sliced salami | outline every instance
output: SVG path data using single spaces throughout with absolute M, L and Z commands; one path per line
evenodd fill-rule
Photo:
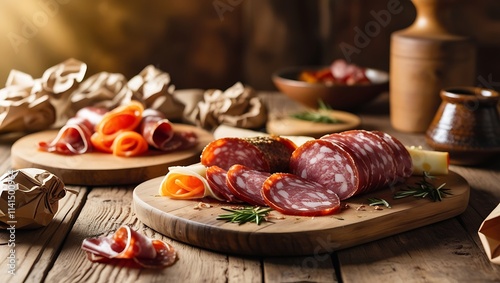
M 308 180 L 316 182 L 335 192 L 341 200 L 349 198 L 360 191 L 360 167 L 349 153 L 340 146 L 327 140 L 318 139 L 309 141 L 301 145 L 294 151 L 290 160 L 290 168 L 292 173 Z
M 349 136 L 343 135 L 336 133 L 329 134 L 320 138 L 322 139 L 330 141 L 340 146 L 347 152 L 352 156 L 358 169 L 359 175 L 359 186 L 360 186 L 358 194 L 365 190 L 369 189 L 369 187 L 372 176 L 370 168 L 370 160 L 365 150 L 352 147 L 358 142 L 355 138 Z
M 369 131 L 361 130 L 353 130 L 344 132 L 340 134 L 351 136 L 357 139 L 358 142 L 354 144 L 367 152 L 371 161 L 370 164 L 373 177 L 369 187 L 372 190 L 380 188 L 392 183 L 396 175 L 396 170 L 392 155 L 391 155 L 389 146 L 378 136 L 370 133 Z
M 235 196 L 229 188 L 226 181 L 227 175 L 227 171 L 217 166 L 211 166 L 206 169 L 206 178 L 209 185 L 213 192 L 225 199 L 227 202 L 234 203 L 241 203 L 242 201 Z
M 228 187 L 231 191 L 237 198 L 242 200 L 252 205 L 263 206 L 268 206 L 264 199 L 261 192 L 264 181 L 271 175 L 270 173 L 254 170 L 242 165 L 238 164 L 231 166 L 227 173 L 227 178 L 226 180 Z
M 288 173 L 274 173 L 264 183 L 262 193 L 267 204 L 272 208 L 284 214 L 303 216 L 319 216 L 332 214 L 336 212 L 340 209 L 340 200 L 337 194 L 330 188 L 313 181 L 307 180 L 296 175 Z
M 412 175 L 413 169 L 413 163 L 410 154 L 406 148 L 399 140 L 392 136 L 386 133 L 379 131 L 373 131 L 372 133 L 381 137 L 389 146 L 392 149 L 394 161 L 397 165 L 396 168 L 396 176 L 395 183 L 402 182 Z
M 204 149 L 201 155 L 201 163 L 207 167 L 215 165 L 227 170 L 233 165 L 238 164 L 243 165 L 255 170 L 269 172 L 287 172 L 290 156 L 297 146 L 292 142 L 286 138 L 271 136 L 264 137 L 240 138 L 224 138 L 218 139 L 208 144 Z

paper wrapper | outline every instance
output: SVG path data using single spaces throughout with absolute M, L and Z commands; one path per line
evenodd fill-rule
M 6 83 L 6 87 L 0 90 L 0 134 L 14 132 L 32 132 L 46 129 L 56 121 L 56 111 L 50 101 L 48 96 L 42 95 L 38 93 L 31 93 L 36 81 L 31 76 L 22 72 L 13 69 L 10 73 Z
M 120 105 L 128 104 L 133 100 L 141 102 L 145 107 L 157 110 L 163 113 L 167 119 L 186 122 L 210 130 L 220 125 L 226 125 L 248 129 L 255 129 L 263 127 L 267 121 L 267 110 L 264 104 L 252 88 L 246 87 L 239 82 L 224 91 L 216 89 L 199 90 L 175 93 L 175 86 L 171 84 L 171 79 L 169 74 L 158 69 L 152 65 L 147 66 L 137 75 L 128 81 L 123 74 L 117 73 L 100 72 L 84 79 L 87 68 L 86 64 L 75 59 L 69 59 L 46 70 L 41 78 L 35 80 L 29 75 L 15 70 L 11 72 L 5 88 L 0 90 L 0 134 L 15 132 L 31 132 L 53 128 L 60 128 L 81 109 L 88 106 L 104 107 L 110 110 Z
M 246 87 L 239 82 L 224 91 L 214 89 L 206 90 L 203 95 L 203 99 L 197 103 L 190 113 L 185 112 L 185 117 L 189 122 L 206 129 L 211 130 L 220 125 L 226 125 L 249 129 L 263 127 L 267 120 L 267 110 L 264 104 L 256 94 L 252 88 Z
M 66 190 L 62 181 L 56 176 L 45 170 L 33 168 L 22 169 L 9 171 L 0 177 L 1 186 L 0 203 L 0 228 L 5 229 L 12 227 L 19 229 L 31 229 L 45 226 L 50 223 L 58 209 L 58 201 L 65 196 Z
M 500 264 L 500 203 L 482 223 L 478 231 L 479 236 L 482 243 L 484 247 L 486 253 L 490 261 L 495 264 Z

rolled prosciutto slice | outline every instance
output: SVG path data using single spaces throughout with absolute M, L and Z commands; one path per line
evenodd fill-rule
M 60 129 L 56 137 L 51 142 L 43 141 L 39 141 L 38 148 L 43 151 L 68 155 L 77 154 L 82 154 L 91 151 L 92 149 L 90 138 L 93 132 L 91 124 L 87 120 L 80 118 L 74 117 L 69 119 L 67 123 Z
M 169 147 L 168 142 L 173 138 L 174 134 L 174 130 L 172 124 L 165 116 L 162 112 L 152 109 L 144 109 L 142 120 L 140 126 L 139 131 L 150 145 L 158 149 L 162 150 Z
M 94 262 L 112 262 L 112 260 L 129 260 L 134 262 L 140 266 L 148 268 L 162 268 L 167 267 L 175 263 L 177 256 L 176 252 L 172 246 L 160 240 L 152 239 L 145 236 L 132 229 L 128 226 L 124 225 L 118 229 L 113 235 L 84 239 L 82 243 L 81 247 L 87 254 L 88 259 Z
M 288 164 L 293 151 L 296 149 L 296 145 L 288 139 L 282 137 L 272 136 L 258 136 L 260 137 L 242 138 L 236 138 L 230 137 L 218 139 L 208 144 L 201 153 L 201 163 L 206 166 L 217 166 L 225 170 L 236 164 L 240 164 L 255 170 L 273 173 L 276 172 L 288 172 L 289 168 Z
M 74 154 L 81 154 L 92 151 L 93 147 L 91 141 L 91 137 L 94 132 L 95 125 L 100 121 L 107 110 L 103 108 L 93 107 L 86 107 L 79 110 L 74 117 L 69 119 L 63 127 L 59 131 L 56 137 L 51 142 L 41 141 L 38 145 L 40 150 L 45 151 L 69 155 Z
M 143 111 L 143 116 L 139 131 L 150 145 L 155 148 L 165 152 L 177 150 L 181 150 L 190 148 L 196 145 L 199 140 L 194 132 L 189 132 L 177 131 L 169 120 L 165 118 L 165 116 L 162 112 L 152 109 L 147 109 Z

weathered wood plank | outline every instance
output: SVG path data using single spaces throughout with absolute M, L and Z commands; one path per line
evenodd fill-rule
M 267 282 L 337 282 L 334 266 L 331 258 L 329 254 L 318 254 L 305 257 L 280 257 L 268 258 L 264 260 L 264 281 Z
M 93 188 L 88 197 L 87 202 L 66 241 L 61 252 L 47 278 L 48 282 L 96 282 L 112 280 L 118 282 L 163 282 L 167 280 L 171 282 L 191 282 L 195 277 L 197 282 L 202 279 L 208 282 L 238 282 L 242 279 L 247 282 L 251 282 L 262 277 L 260 269 L 260 260 L 250 258 L 235 258 L 195 248 L 172 240 L 146 227 L 136 218 L 131 205 L 132 201 L 132 188 Z M 150 237 L 164 240 L 174 246 L 178 252 L 179 259 L 173 266 L 159 270 L 150 270 L 126 268 L 119 266 L 95 263 L 88 261 L 80 246 L 84 238 L 111 233 L 122 225 L 128 225 Z
M 492 282 L 499 278 L 500 267 L 491 265 L 477 245 L 456 219 L 452 219 L 435 224 L 361 246 L 338 252 L 341 276 L 344 282 L 461 282 Z
M 17 229 L 11 238 L 10 231 L 0 230 L 0 242 L 2 246 L 0 250 L 0 266 L 4 267 L 0 273 L 0 282 L 42 282 L 57 256 L 59 251 L 79 212 L 84 203 L 87 192 L 87 188 L 80 188 L 72 187 L 71 189 L 76 190 L 79 194 L 67 193 L 65 197 L 59 201 L 59 208 L 52 221 L 48 226 L 33 230 L 23 230 Z M 8 273 L 9 269 L 8 265 L 10 262 L 9 255 L 15 254 L 15 276 Z M 8 246 L 9 238 L 12 239 L 15 246 Z

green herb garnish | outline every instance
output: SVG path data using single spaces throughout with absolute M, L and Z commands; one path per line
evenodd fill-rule
M 432 183 L 430 181 L 431 179 L 435 179 L 435 177 L 431 176 L 426 172 L 423 172 L 423 177 L 421 181 L 416 182 L 414 186 L 409 186 L 405 189 L 403 189 L 398 192 L 394 194 L 394 199 L 399 199 L 411 196 L 416 197 L 424 198 L 428 197 L 433 201 L 441 201 L 446 195 L 450 195 L 452 194 L 448 191 L 451 190 L 443 187 L 447 184 L 445 182 L 437 187 Z
M 382 205 L 388 208 L 391 208 L 391 206 L 386 200 L 379 198 L 369 198 L 367 199 L 370 206 L 377 206 Z
M 237 223 L 240 225 L 249 222 L 253 222 L 260 226 L 261 221 L 265 221 L 265 218 L 269 213 L 272 209 L 270 208 L 263 208 L 258 206 L 256 207 L 245 207 L 233 209 L 225 208 L 221 208 L 225 211 L 231 212 L 228 214 L 222 214 L 217 217 L 217 220 L 225 220 L 228 222 Z
M 333 110 L 321 100 L 319 100 L 318 103 L 319 105 L 318 110 L 314 111 L 307 111 L 296 113 L 291 115 L 291 117 L 302 120 L 310 121 L 320 123 L 326 123 L 331 124 L 342 123 L 342 121 L 331 116 L 325 113 L 326 111 Z

